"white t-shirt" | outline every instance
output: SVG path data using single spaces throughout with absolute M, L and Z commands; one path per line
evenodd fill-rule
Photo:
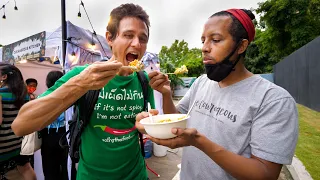
M 248 158 L 253 155 L 271 162 L 282 164 L 290 164 L 295 150 L 298 134 L 298 115 L 295 101 L 287 91 L 280 87 L 262 78 L 258 75 L 250 77 L 230 86 L 224 88 L 220 88 L 217 82 L 209 80 L 205 74 L 198 78 L 184 97 L 176 107 L 182 113 L 186 113 L 189 109 L 194 101 L 196 102 L 191 113 L 191 117 L 187 123 L 187 127 L 191 128 L 195 128 L 202 134 L 212 141 L 232 152 Z M 211 179 L 224 180 L 234 179 L 231 175 L 226 172 L 205 154 L 197 148 L 190 146 L 183 149 L 181 176 L 182 180 L 207 180 Z

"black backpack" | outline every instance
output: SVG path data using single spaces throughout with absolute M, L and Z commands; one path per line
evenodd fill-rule
M 74 113 L 72 118 L 69 122 L 69 130 L 63 135 L 59 141 L 60 146 L 63 148 L 69 148 L 69 153 L 72 163 L 78 163 L 80 156 L 80 151 L 81 135 L 83 131 L 88 124 L 92 113 L 99 96 L 100 90 L 90 90 L 77 101 L 74 106 Z M 147 107 L 148 91 L 148 81 L 143 71 L 137 73 L 143 92 L 144 102 L 144 110 L 147 111 Z M 142 134 L 139 131 L 139 137 L 142 155 L 145 157 L 144 147 Z M 65 142 L 69 133 L 69 144 Z

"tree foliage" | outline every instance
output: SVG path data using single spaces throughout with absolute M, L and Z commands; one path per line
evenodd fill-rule
M 257 26 L 256 32 L 257 30 L 255 41 L 248 47 L 247 53 L 246 64 L 249 70 L 255 73 L 264 73 L 272 71 L 272 66 L 283 59 L 285 57 L 289 55 L 315 38 L 320 35 L 320 0 L 268 0 L 260 4 L 256 11 L 261 17 L 260 21 Z
M 258 8 L 254 11 L 261 17 L 259 22 L 255 20 L 254 23 L 256 26 L 256 36 L 254 41 L 248 46 L 245 62 L 246 67 L 253 73 L 267 73 L 272 72 L 273 66 L 284 58 L 320 35 L 320 0 L 268 0 L 258 4 Z M 185 64 L 189 70 L 188 76 L 192 76 L 197 77 L 204 72 L 201 55 L 201 50 L 196 48 L 192 49 L 188 49 L 188 43 L 184 41 L 175 40 L 173 44 L 169 47 L 163 46 L 159 55 L 162 69 L 166 72 L 173 72 L 175 68 Z
M 160 64 L 161 71 L 167 73 L 172 73 L 174 72 L 176 68 L 180 67 L 185 64 L 189 71 L 187 75 L 180 75 L 182 76 L 197 77 L 201 75 L 204 71 L 204 69 L 202 61 L 201 49 L 196 48 L 190 49 L 189 50 L 188 43 L 183 40 L 181 41 L 177 40 L 176 39 L 170 47 L 164 46 L 163 45 L 159 54 Z M 183 83 L 179 76 L 173 75 L 169 75 L 169 80 L 170 78 L 172 86 L 178 85 Z

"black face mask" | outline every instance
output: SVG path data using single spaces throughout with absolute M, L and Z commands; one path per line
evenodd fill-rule
M 219 82 L 226 78 L 234 69 L 234 67 L 238 62 L 241 56 L 240 54 L 234 64 L 229 59 L 235 52 L 238 48 L 239 44 L 240 44 L 241 40 L 237 44 L 234 50 L 221 62 L 214 64 L 205 64 L 205 68 L 207 76 L 209 79 L 214 81 Z

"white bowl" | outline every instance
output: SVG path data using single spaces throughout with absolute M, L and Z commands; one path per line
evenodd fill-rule
M 152 123 L 149 117 L 142 119 L 140 122 L 144 127 L 147 134 L 155 138 L 162 139 L 168 139 L 176 137 L 176 135 L 171 132 L 172 128 L 186 128 L 187 118 L 188 120 L 190 116 L 187 117 L 186 114 L 163 114 L 165 115 L 160 115 L 152 116 L 152 118 L 155 123 Z M 169 119 L 173 120 L 170 122 L 166 122 L 160 123 L 158 122 L 165 119 Z M 176 119 L 181 118 L 184 117 L 183 119 L 179 120 Z

